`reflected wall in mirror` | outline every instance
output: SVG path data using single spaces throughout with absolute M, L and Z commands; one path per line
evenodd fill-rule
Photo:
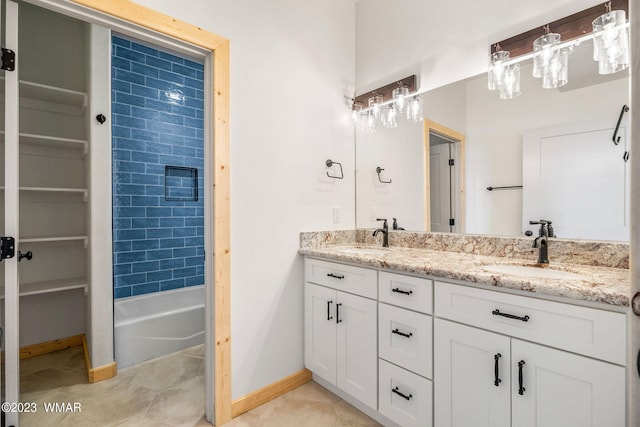
M 452 215 L 456 223 L 449 231 L 521 237 L 528 230 L 538 233 L 528 220 L 552 219 L 557 237 L 599 240 L 628 240 L 628 163 L 623 160 L 628 140 L 628 114 L 624 116 L 619 132 L 622 141 L 617 146 L 611 140 L 622 106 L 629 103 L 629 75 L 627 71 L 610 75 L 599 75 L 596 62 L 592 61 L 592 45 L 590 41 L 576 48 L 570 59 L 569 83 L 558 89 L 543 89 L 539 80 L 532 77 L 530 62 L 522 65 L 522 96 L 511 100 L 500 100 L 496 93 L 488 90 L 486 74 L 480 75 L 423 93 L 425 121 L 453 131 L 465 140 L 462 154 L 450 143 L 454 164 L 451 168 L 454 185 L 456 177 L 461 180 L 452 193 Z M 435 231 L 431 221 L 435 206 L 431 201 L 435 190 L 442 192 L 444 187 L 431 185 L 433 175 L 430 166 L 432 148 L 428 149 L 428 130 L 420 123 L 399 122 L 398 129 L 382 129 L 372 134 L 356 130 L 356 224 L 362 228 L 376 227 L 376 218 L 396 218 L 400 227 L 416 231 Z M 387 178 L 393 179 L 391 184 L 379 183 L 375 168 L 382 167 Z M 521 186 L 525 187 L 490 191 L 486 187 Z M 538 139 L 528 144 L 523 156 L 523 140 Z

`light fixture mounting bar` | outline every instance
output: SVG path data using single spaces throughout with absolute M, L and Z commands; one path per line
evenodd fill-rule
M 398 87 L 398 83 L 401 83 L 407 86 L 409 91 L 409 96 L 415 93 L 417 89 L 417 79 L 416 74 L 396 81 L 376 89 L 357 96 L 354 99 L 354 104 L 360 102 L 365 110 L 368 105 L 368 99 L 376 93 L 383 97 L 383 102 L 392 101 L 392 91 Z
M 497 46 L 502 50 L 509 51 L 512 58 L 531 53 L 533 50 L 533 41 L 545 33 L 544 27 L 548 26 L 550 32 L 561 34 L 561 40 L 568 41 L 583 36 L 592 32 L 592 24 L 594 20 L 607 11 L 606 7 L 610 2 L 612 10 L 624 10 L 628 17 L 629 5 L 629 0 L 611 0 L 560 19 L 549 23 L 545 23 L 539 27 L 490 45 L 490 53 L 494 53 L 498 50 Z

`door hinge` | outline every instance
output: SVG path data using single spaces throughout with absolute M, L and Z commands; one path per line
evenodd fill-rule
M 14 71 L 15 69 L 15 52 L 9 49 L 3 48 L 2 49 L 2 63 L 0 67 L 0 69 L 7 71 Z
M 456 219 L 452 218 L 450 219 L 449 220 L 449 225 L 451 226 L 455 226 L 455 220 Z
M 13 258 L 15 255 L 15 239 L 12 237 L 0 237 L 0 262 L 5 259 Z
M 449 159 L 448 161 L 448 165 L 450 166 L 454 166 L 454 159 Z

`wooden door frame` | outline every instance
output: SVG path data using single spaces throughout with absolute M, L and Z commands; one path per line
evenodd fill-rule
M 465 135 L 431 120 L 424 118 L 423 123 L 424 127 L 423 136 L 425 157 L 424 161 L 425 167 L 424 185 L 425 191 L 425 231 L 431 232 L 431 217 L 430 194 L 431 185 L 430 182 L 430 131 L 440 135 L 447 139 L 456 141 L 458 145 L 458 157 L 456 161 L 458 165 L 458 173 L 457 177 L 458 181 L 458 204 L 456 208 L 458 216 L 456 225 L 458 233 L 464 233 L 465 229 L 465 165 Z
M 99 12 L 200 47 L 210 51 L 213 57 L 211 93 L 212 111 L 211 121 L 212 125 L 213 185 L 212 191 L 214 248 L 213 261 L 214 276 L 213 285 L 214 338 L 214 420 L 210 420 L 219 426 L 231 420 L 231 372 L 230 299 L 230 163 L 229 109 L 230 53 L 229 40 L 220 36 L 127 0 L 71 0 L 72 2 Z

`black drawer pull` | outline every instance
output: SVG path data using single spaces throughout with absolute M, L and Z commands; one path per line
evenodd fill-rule
M 525 390 L 526 390 L 524 386 L 523 385 L 523 366 L 525 365 L 525 361 L 521 360 L 518 364 L 519 372 L 518 376 L 519 386 L 518 395 L 523 395 Z
M 497 387 L 501 383 L 501 379 L 499 377 L 499 359 L 501 358 L 501 354 L 497 353 L 494 357 L 495 362 L 494 373 L 495 379 L 493 384 Z
M 336 308 L 336 322 L 337 324 L 342 322 L 339 315 L 339 307 L 342 306 L 342 303 L 337 303 Z
M 330 277 L 338 279 L 343 279 L 346 277 L 343 275 L 336 275 L 332 273 L 327 273 L 327 276 Z
M 407 400 L 409 400 L 413 397 L 412 394 L 409 394 L 408 396 L 404 394 L 398 390 L 398 387 L 396 387 L 391 390 L 391 391 L 396 394 Z
M 332 299 L 331 301 L 327 301 L 327 319 L 328 321 L 333 319 L 333 316 L 330 315 L 330 307 L 333 302 Z
M 410 290 L 408 291 L 397 288 L 393 288 L 392 291 L 393 292 L 402 294 L 407 295 L 411 295 L 413 292 Z
M 400 331 L 396 328 L 397 329 L 392 330 L 392 333 L 408 338 L 412 337 L 412 333 L 410 331 L 408 334 Z
M 523 317 L 505 313 L 501 313 L 498 309 L 496 309 L 492 311 L 492 315 L 500 316 L 513 319 L 520 320 L 524 322 L 528 322 L 530 318 L 527 314 Z

